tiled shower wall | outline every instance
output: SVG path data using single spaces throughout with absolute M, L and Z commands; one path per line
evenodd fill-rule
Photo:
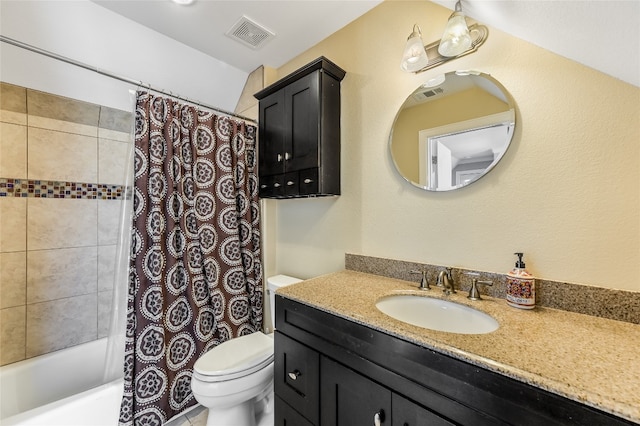
M 120 211 L 129 146 L 132 117 L 131 113 L 62 97 L 0 82 L 0 366 L 104 337 L 108 334 Z

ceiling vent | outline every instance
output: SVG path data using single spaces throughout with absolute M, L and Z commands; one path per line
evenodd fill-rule
M 444 93 L 443 89 L 439 87 L 436 88 L 432 89 L 431 89 L 421 92 L 415 93 L 414 98 L 418 101 L 423 101 L 431 97 Z
M 275 37 L 275 34 L 267 29 L 258 24 L 246 16 L 242 16 L 226 33 L 227 36 L 255 50 L 262 48 L 268 41 Z

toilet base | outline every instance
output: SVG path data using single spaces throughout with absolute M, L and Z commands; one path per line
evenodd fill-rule
M 255 399 L 250 400 L 234 406 L 226 408 L 209 408 L 206 426 L 229 426 L 233 425 L 242 426 L 256 426 L 255 405 Z

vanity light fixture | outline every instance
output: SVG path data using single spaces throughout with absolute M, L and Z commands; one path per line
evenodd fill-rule
M 453 59 L 461 57 L 474 52 L 484 43 L 488 35 L 488 28 L 479 24 L 474 24 L 467 26 L 466 19 L 463 13 L 460 0 L 456 4 L 454 13 L 450 16 L 442 39 L 423 46 L 420 29 L 416 23 L 407 41 L 401 64 L 401 69 L 407 72 L 420 73 L 435 67 Z
M 456 57 L 470 48 L 472 42 L 469 29 L 467 25 L 465 17 L 462 11 L 461 1 L 459 0 L 455 3 L 455 10 L 449 18 L 442 37 L 439 44 L 438 51 L 442 56 L 449 57 Z
M 428 64 L 429 61 L 422 38 L 421 30 L 418 24 L 414 24 L 413 31 L 407 39 L 401 63 L 401 70 L 409 72 L 417 72 Z

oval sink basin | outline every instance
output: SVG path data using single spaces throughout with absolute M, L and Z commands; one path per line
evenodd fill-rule
M 462 334 L 485 334 L 496 330 L 499 326 L 498 322 L 489 315 L 470 307 L 446 300 L 426 297 L 407 295 L 394 295 L 382 298 L 376 303 L 376 308 L 385 314 L 397 320 L 417 326 L 433 330 Z

